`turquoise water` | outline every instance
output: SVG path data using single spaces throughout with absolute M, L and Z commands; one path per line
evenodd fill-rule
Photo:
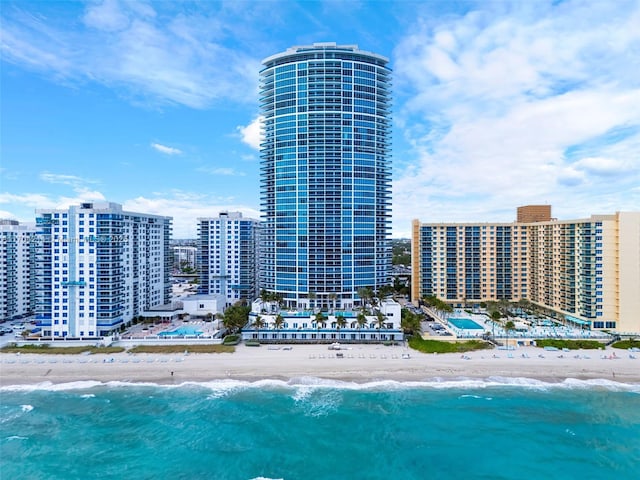
M 448 321 L 456 327 L 462 329 L 485 329 L 482 326 L 470 319 L 464 318 L 449 318 Z
M 410 383 L 381 382 L 359 385 L 304 378 L 289 382 L 265 381 L 254 383 L 227 381 L 169 386 L 87 382 L 54 386 L 2 388 L 0 407 L 0 470 L 2 478 L 41 479 L 252 479 L 258 477 L 292 479 L 573 479 L 635 479 L 640 461 L 640 385 L 628 386 L 605 381 L 580 382 L 576 380 L 554 385 L 520 379 L 507 380 Z
M 184 326 L 176 329 L 172 331 L 164 332 L 160 332 L 157 336 L 173 336 L 196 335 L 201 335 L 203 332 L 193 327 Z

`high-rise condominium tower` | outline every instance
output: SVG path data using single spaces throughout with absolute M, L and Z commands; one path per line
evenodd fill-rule
M 257 295 L 256 286 L 256 264 L 257 240 L 259 232 L 259 221 L 243 217 L 241 212 L 221 212 L 218 217 L 198 218 L 198 270 L 200 283 L 198 290 L 200 294 L 220 294 L 226 297 L 227 305 L 231 305 L 240 300 L 254 301 Z
M 63 337 L 87 337 L 108 335 L 150 308 L 169 303 L 171 298 L 170 274 L 171 270 L 170 248 L 171 218 L 141 213 L 123 211 L 121 205 L 108 202 L 90 202 L 60 210 L 37 210 L 36 225 L 38 230 L 35 256 L 36 318 L 44 336 Z
M 311 46 L 294 47 L 265 59 L 260 73 L 261 109 L 263 120 L 263 136 L 261 148 L 261 205 L 264 227 L 261 245 L 260 287 L 281 295 L 288 307 L 325 306 L 349 307 L 359 303 L 358 290 L 366 286 L 374 290 L 390 283 L 391 251 L 390 247 L 391 173 L 391 74 L 386 57 L 359 50 L 357 46 L 317 43 Z
M 0 320 L 7 320 L 15 317 L 19 317 L 33 312 L 35 303 L 34 278 L 33 272 L 34 267 L 36 236 L 36 228 L 31 225 L 21 225 L 18 221 L 0 219 Z

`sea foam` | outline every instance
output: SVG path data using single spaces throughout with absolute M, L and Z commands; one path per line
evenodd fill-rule
M 281 390 L 291 389 L 297 392 L 298 398 L 305 396 L 310 391 L 323 389 L 387 391 L 410 389 L 480 389 L 506 387 L 518 387 L 528 389 L 599 389 L 640 393 L 640 383 L 624 383 L 606 379 L 582 379 L 568 378 L 561 381 L 548 381 L 524 377 L 508 377 L 494 376 L 483 379 L 462 377 L 448 378 L 436 377 L 419 381 L 376 380 L 362 383 L 307 376 L 309 377 L 295 377 L 287 381 L 276 379 L 263 379 L 255 381 L 224 379 L 201 382 L 190 381 L 177 384 L 162 384 L 149 382 L 105 381 L 83 381 L 60 383 L 43 382 L 34 384 L 9 385 L 0 387 L 0 391 L 53 391 L 84 390 L 101 387 L 114 388 L 140 388 L 145 387 L 169 389 L 201 388 L 211 391 L 211 398 L 217 398 L 239 390 L 259 388 Z

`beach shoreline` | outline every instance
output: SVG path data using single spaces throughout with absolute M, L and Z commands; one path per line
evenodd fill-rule
M 559 383 L 568 379 L 585 380 L 606 380 L 619 383 L 640 384 L 640 361 L 629 357 L 628 352 L 611 349 L 549 352 L 539 348 L 527 347 L 513 351 L 487 350 L 456 354 L 424 354 L 400 346 L 364 345 L 345 346 L 346 350 L 336 351 L 328 350 L 326 345 L 292 345 L 290 349 L 263 346 L 250 348 L 240 344 L 234 353 L 208 354 L 131 354 L 127 353 L 87 355 L 18 354 L 0 353 L 0 387 L 46 383 L 60 384 L 84 381 L 171 384 L 214 381 L 224 379 L 252 382 L 263 380 L 277 380 L 288 382 L 298 379 L 312 378 L 355 383 L 365 383 L 381 381 L 416 382 L 503 379 L 528 379 L 551 383 Z

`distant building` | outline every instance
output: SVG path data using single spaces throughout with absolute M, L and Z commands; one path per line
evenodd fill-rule
M 169 244 L 171 232 L 171 218 L 167 217 L 123 211 L 121 205 L 105 202 L 92 202 L 60 210 L 38 209 L 36 221 L 39 238 L 36 248 L 36 304 L 37 320 L 45 336 L 62 337 L 89 337 L 109 334 L 150 308 L 169 303 L 171 293 L 170 272 L 171 268 Z
M 596 329 L 609 329 L 621 332 L 640 332 L 640 212 L 619 212 L 612 215 L 595 215 L 587 219 L 559 221 L 555 220 L 536 220 L 529 223 L 423 224 L 415 219 L 413 223 L 412 264 L 412 300 L 416 301 L 426 296 L 433 295 L 452 304 L 492 301 L 503 299 L 513 301 L 524 299 L 556 312 L 569 321 Z
M 529 223 L 550 221 L 552 220 L 551 213 L 551 205 L 530 205 L 526 206 L 522 206 L 517 208 L 517 223 Z
M 33 225 L 22 224 L 14 220 L 0 220 L 0 321 L 22 316 L 33 313 L 35 305 L 34 274 L 34 269 L 36 230 Z
M 240 300 L 246 300 L 249 304 L 257 295 L 257 269 L 259 225 L 259 220 L 244 218 L 240 212 L 221 212 L 218 217 L 198 218 L 198 253 L 197 260 L 199 279 L 198 293 L 207 295 L 222 294 L 227 300 L 227 305 L 233 304 Z
M 197 266 L 197 247 L 193 246 L 172 246 L 173 256 L 173 266 L 176 271 L 181 272 L 184 268 L 192 269 L 195 273 Z

